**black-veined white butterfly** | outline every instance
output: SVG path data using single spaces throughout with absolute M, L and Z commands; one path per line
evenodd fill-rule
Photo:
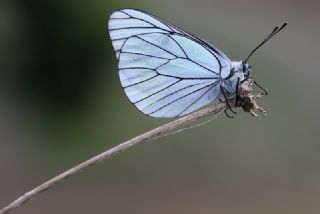
M 228 100 L 235 98 L 240 84 L 245 80 L 250 78 L 251 70 L 251 65 L 247 63 L 253 53 L 273 36 L 286 26 L 285 22 L 281 27 L 277 27 L 254 49 L 244 61 L 231 61 L 226 55 L 213 45 L 202 39 L 148 13 L 134 9 L 122 9 L 112 13 L 109 20 L 108 26 L 111 40 L 118 62 L 119 74 L 122 86 L 126 94 L 132 103 L 141 111 L 145 114 L 154 117 L 173 117 L 182 116 L 194 111 L 210 103 L 225 102 L 229 105 Z

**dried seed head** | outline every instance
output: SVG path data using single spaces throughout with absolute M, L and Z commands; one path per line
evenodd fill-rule
M 243 111 L 248 112 L 255 117 L 259 115 L 254 112 L 257 111 L 258 111 L 266 115 L 266 111 L 261 107 L 258 106 L 256 102 L 257 100 L 261 98 L 265 95 L 264 93 L 256 94 L 252 94 L 252 91 L 253 79 L 249 78 L 249 79 L 242 83 L 240 87 L 239 87 L 237 103 L 234 105 L 237 107 L 242 107 Z

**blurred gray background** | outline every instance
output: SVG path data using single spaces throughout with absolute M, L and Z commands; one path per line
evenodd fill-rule
M 263 86 L 269 89 L 271 95 L 258 102 L 269 111 L 266 117 L 254 118 L 239 109 L 235 119 L 229 119 L 222 114 L 210 124 L 140 145 L 63 182 L 13 213 L 152 213 L 251 214 L 320 213 L 320 188 L 319 95 L 319 37 L 320 2 L 311 0 L 299 1 L 207 0 L 115 1 L 79 1 L 1 0 L 0 7 L 0 203 L 1 207 L 37 185 L 73 166 L 117 144 L 171 120 L 150 118 L 142 114 L 131 105 L 120 86 L 115 58 L 106 28 L 107 18 L 114 10 L 125 7 L 139 8 L 154 14 L 213 42 L 233 60 L 243 59 L 264 37 L 276 25 L 288 20 L 289 26 L 259 51 L 251 60 L 253 75 Z

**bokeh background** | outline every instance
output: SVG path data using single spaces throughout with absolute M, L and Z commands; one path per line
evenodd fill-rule
M 277 24 L 288 21 L 289 26 L 258 52 L 251 60 L 254 78 L 271 92 L 259 103 L 268 110 L 268 117 L 255 118 L 241 112 L 233 119 L 228 119 L 222 114 L 210 124 L 140 145 L 65 181 L 13 213 L 154 213 L 190 213 L 251 214 L 320 213 L 320 187 L 319 94 L 320 2 L 311 0 L 299 1 L 207 0 L 115 1 L 86 1 L 64 0 L 49 1 L 33 0 L 1 0 L 0 5 L 0 207 L 4 206 L 26 191 L 82 161 L 136 135 L 170 121 L 166 119 L 154 119 L 143 115 L 130 104 L 119 83 L 116 61 L 106 27 L 107 17 L 115 10 L 126 6 L 145 10 L 212 41 L 232 59 L 243 59 L 256 44 Z

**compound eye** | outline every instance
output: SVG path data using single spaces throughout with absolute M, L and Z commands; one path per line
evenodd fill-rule
M 242 72 L 246 71 L 247 66 L 245 65 L 247 64 L 242 64 Z

